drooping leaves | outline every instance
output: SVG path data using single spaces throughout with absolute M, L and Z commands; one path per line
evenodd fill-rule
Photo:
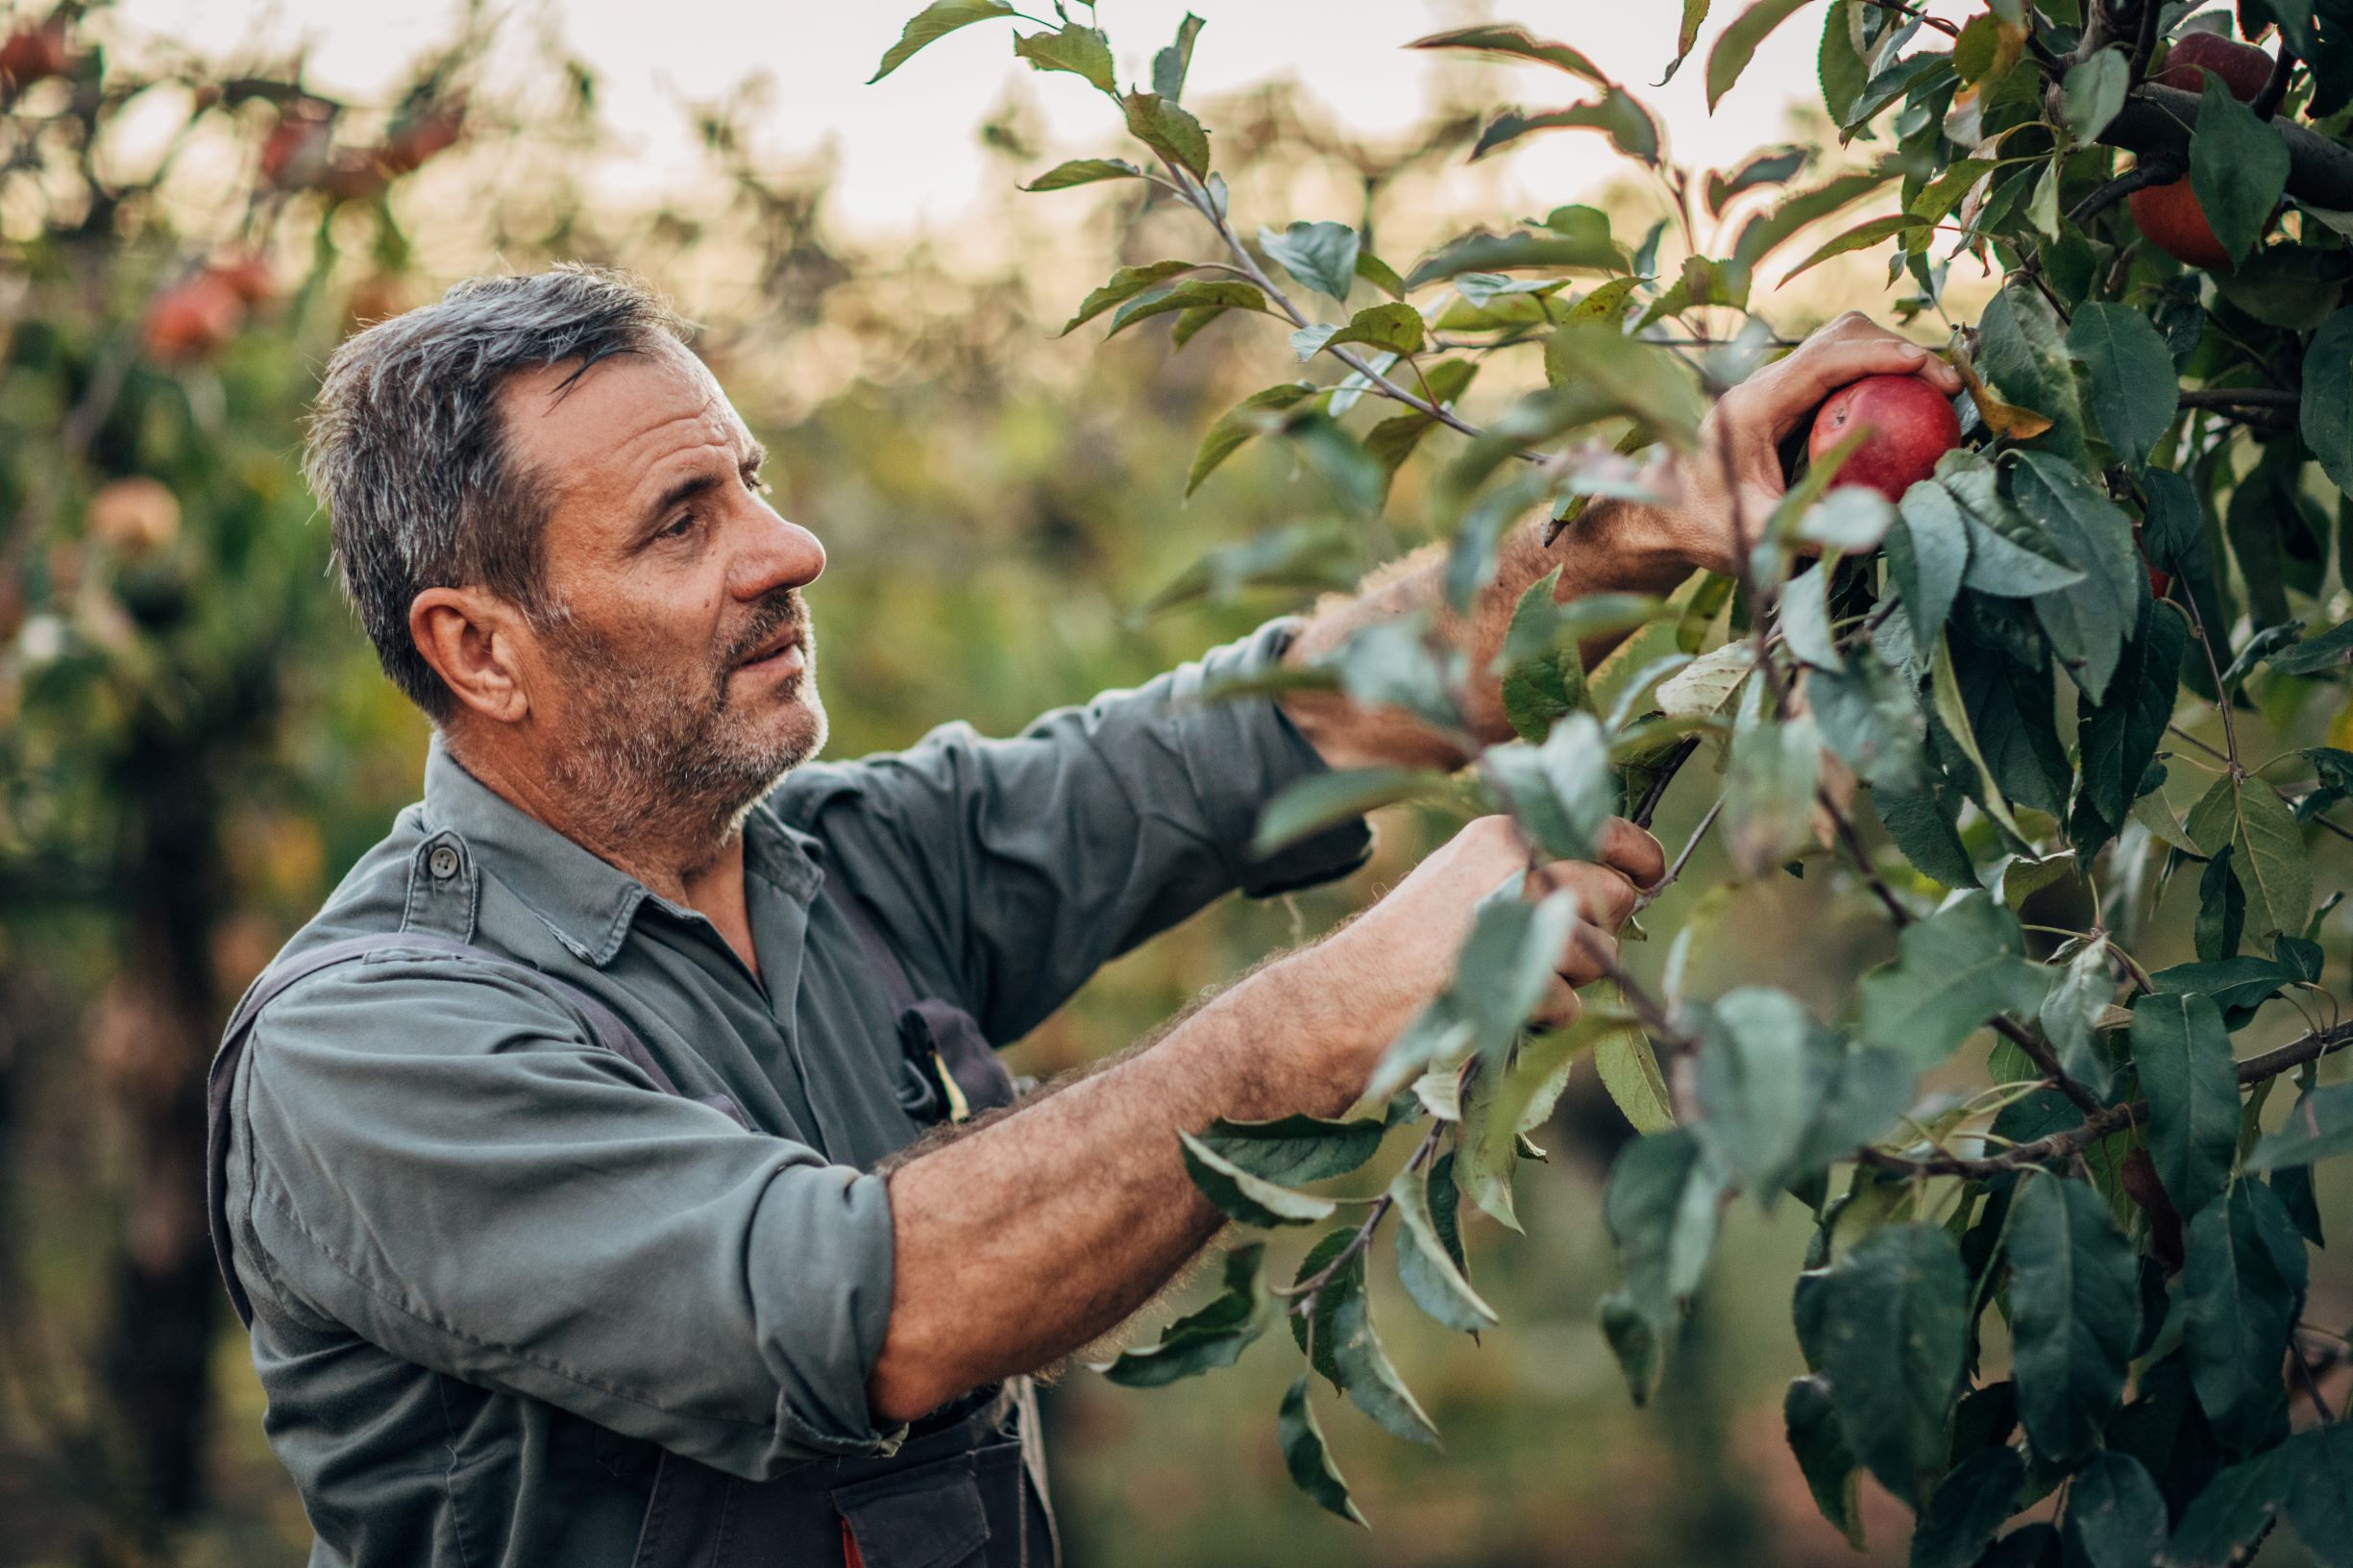
M 1296 1486 L 1320 1507 L 1340 1517 L 1369 1529 L 1367 1522 L 1351 1498 L 1345 1482 L 1332 1460 L 1327 1443 L 1309 1401 L 1310 1378 L 1304 1373 L 1291 1383 L 1282 1401 L 1278 1420 L 1278 1437 L 1288 1474 Z
M 2275 1435 L 2284 1421 L 2287 1390 L 2280 1374 L 2291 1328 L 2301 1306 L 2307 1267 L 2302 1237 L 2271 1190 L 2260 1182 L 2240 1181 L 2225 1197 L 2210 1202 L 2189 1221 L 2181 1287 L 2184 1311 L 2183 1344 L 2198 1404 L 2224 1445 L 2237 1453 L 2250 1453 Z
M 1605 1189 L 1603 1213 L 1617 1247 L 1623 1285 L 1602 1303 L 1602 1327 L 1627 1374 L 1634 1402 L 1642 1404 L 1653 1390 L 1661 1358 L 1713 1251 L 1724 1182 L 1710 1156 L 1691 1132 L 1675 1129 L 1640 1137 L 1620 1151 Z
M 1268 1120 L 1217 1119 L 1199 1135 L 1199 1141 L 1234 1167 L 1279 1186 L 1299 1186 L 1325 1180 L 1359 1168 L 1378 1151 L 1385 1129 L 1379 1119 L 1334 1120 L 1296 1114 Z
M 2100 434 L 2126 463 L 2136 465 L 2145 462 L 2175 413 L 2179 396 L 2175 374 L 2167 345 L 2143 312 L 2121 304 L 2093 301 L 2077 307 L 2065 334 L 2068 351 L 2082 364 L 2087 400 Z M 2096 59 L 2122 59 L 2120 51 L 2104 51 Z
M 1967 1335 L 1970 1278 L 1953 1239 L 1941 1226 L 1889 1225 L 1863 1237 L 1818 1281 L 1818 1331 L 1811 1337 L 1844 1433 L 1860 1462 L 1900 1499 L 1917 1502 L 1932 1486 L 1947 1458 L 1947 1417 L 1961 1379 Z
M 1332 1200 L 1291 1190 L 1254 1175 L 1225 1159 L 1192 1135 L 1182 1131 L 1178 1133 L 1187 1167 L 1196 1187 L 1227 1216 L 1245 1224 L 1265 1228 L 1313 1223 L 1331 1216 L 1336 1207 Z
M 2011 1267 L 2009 1297 L 2020 1415 L 2040 1458 L 2064 1464 L 2093 1449 L 2121 1392 L 2140 1319 L 2138 1262 L 2131 1245 L 2116 1228 L 2106 1200 L 2087 1183 L 2038 1174 L 2022 1181 L 2012 1201 L 2006 1249 Z
M 1475 1291 L 1451 1254 L 1432 1211 L 1429 1176 L 1421 1170 L 1401 1169 L 1388 1188 L 1399 1221 L 1396 1237 L 1400 1281 L 1415 1304 L 1441 1325 L 1463 1332 L 1476 1332 L 1498 1322 L 1494 1310 Z
M 2237 99 L 2219 75 L 2209 71 L 2190 144 L 2190 184 L 2212 234 L 2234 263 L 2243 261 L 2256 243 L 2285 189 L 2292 159 L 2278 133 Z
M 2224 1186 L 2237 1144 L 2240 1104 L 2229 1039 L 2213 999 L 2202 995 L 2159 993 L 2138 996 L 2132 1004 L 2131 1038 L 2133 1060 L 2149 1105 L 2150 1144 L 2158 1174 L 2174 1207 L 2186 1217 L 2194 1215 Z
M 1898 960 L 1866 975 L 1861 983 L 1860 1036 L 1867 1042 L 1894 1051 L 1922 1071 L 1940 1065 L 1961 1041 L 1998 1014 L 2031 1015 L 2041 1005 L 2048 975 L 2023 957 L 2023 935 L 2015 917 L 1981 892 L 1957 897 L 1934 915 L 1903 929 Z
M 1228 1251 L 1222 1265 L 1222 1291 L 1207 1305 L 1172 1322 L 1155 1344 L 1124 1350 L 1114 1361 L 1100 1369 L 1110 1381 L 1131 1387 L 1155 1387 L 1211 1369 L 1232 1365 L 1248 1346 L 1262 1335 L 1271 1319 L 1270 1301 L 1262 1273 L 1264 1245 L 1254 1241 Z
M 2266 1137 L 2247 1157 L 2247 1169 L 2259 1173 L 2308 1165 L 2316 1161 L 2353 1153 L 2353 1082 L 2312 1089 L 2300 1096 L 2281 1129 Z

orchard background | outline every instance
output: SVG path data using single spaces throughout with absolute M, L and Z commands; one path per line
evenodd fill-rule
M 2179 1561 L 2283 1510 L 2264 1562 L 2353 1542 L 2343 1500 L 2296 1482 L 2346 1406 L 2345 1161 L 2303 1165 L 2280 1130 L 2299 1093 L 2342 1084 L 2346 846 L 2323 821 L 2353 781 L 2342 635 L 2353 477 L 2352 153 L 2333 148 L 2353 80 L 2336 4 L 2188 8 L 1946 4 L 1671 7 L 1647 19 L 1653 57 L 1612 76 L 1578 50 L 1581 5 L 1484 19 L 1447 10 L 1380 42 L 1426 41 L 1446 67 L 1421 124 L 1373 136 L 1281 86 L 1205 95 L 1185 86 L 1262 48 L 1253 16 L 1144 37 L 1112 6 L 939 7 L 862 101 L 879 125 L 932 83 L 1017 71 L 970 129 L 985 195 L 934 233 L 863 239 L 823 166 L 772 155 L 768 134 L 797 71 L 679 108 L 700 167 L 634 185 L 605 178 L 623 149 L 561 27 L 463 16 L 387 90 L 331 91 L 283 49 L 135 27 L 104 7 L 18 8 L 0 25 L 0 1562 L 298 1561 L 300 1510 L 259 1441 L 257 1390 L 219 1310 L 197 1205 L 195 1085 L 228 1002 L 344 867 L 414 793 L 423 738 L 323 580 L 325 533 L 294 472 L 295 422 L 331 343 L 354 324 L 429 297 L 449 278 L 571 256 L 614 259 L 658 279 L 706 326 L 702 347 L 776 458 L 786 512 L 826 538 L 833 564 L 813 599 L 843 754 L 901 743 L 948 717 L 1007 730 L 1045 706 L 1157 670 L 1427 537 L 1477 542 L 1538 508 L 1641 485 L 1647 441 L 1702 460 L 1700 389 L 1851 306 L 1900 322 L 1985 382 L 1967 424 L 1978 456 L 1886 508 L 1791 505 L 1739 582 L 1696 583 L 1669 606 L 1531 604 L 1514 717 L 1555 741 L 1452 780 L 1361 779 L 1360 800 L 1394 798 L 1379 859 L 1346 886 L 1281 906 L 1213 911 L 1111 969 L 1019 1051 L 1034 1071 L 1129 1040 L 1271 947 L 1322 928 L 1482 803 L 1482 778 L 1553 843 L 1623 788 L 1673 850 L 1695 846 L 1643 918 L 1620 1000 L 1577 1034 L 1523 1044 L 1508 1016 L 1507 942 L 1399 1061 L 1397 1127 L 1213 1137 L 1204 1180 L 1246 1212 L 1317 1221 L 1269 1237 L 1261 1278 L 1287 1287 L 1368 1216 L 1371 1316 L 1412 1400 L 1367 1389 L 1360 1335 L 1331 1383 L 1302 1363 L 1249 1287 L 1170 1337 L 1160 1369 L 1234 1360 L 1154 1393 L 1075 1370 L 1050 1395 L 1060 1494 L 1074 1562 L 2135 1561 L 2117 1453 L 2146 1456 Z M 2011 1398 L 1965 1387 L 1942 1350 L 1890 1368 L 1892 1413 L 1809 1320 L 1800 1275 L 1828 1288 L 1834 1324 L 1878 1309 L 1871 1261 L 1906 1250 L 1929 1315 L 1952 1268 L 1983 1334 L 1968 1348 L 1974 1387 L 2012 1384 L 2013 1319 L 2046 1306 Z M 2198 99 L 2142 86 L 2180 35 L 2284 24 L 2309 68 Z M 2236 264 L 2187 272 L 2140 242 L 2125 160 L 2177 158 Z M 1791 101 L 1780 133 L 1698 167 L 1695 87 Z M 1338 674 L 1447 719 L 1447 675 L 1409 638 L 1357 652 Z M 1292 1487 L 1303 1401 L 1372 1533 L 1321 1513 Z M 2022 1194 L 2008 1154 L 2087 1116 L 2115 1135 L 2051 1160 Z M 2297 1059 L 2244 1123 L 2215 1041 L 2241 1061 Z M 1515 1171 L 1497 1085 L 1557 1102 Z M 1071 93 L 1129 95 L 1085 146 L 1040 106 Z M 2187 1506 L 2238 1462 L 2237 1507 L 2190 1542 Z M 1346 1333 L 1352 1275 L 1328 1276 L 1317 1321 Z M 2169 996 L 2176 1027 L 2102 1010 Z M 1272 1195 L 1230 1174 L 1279 1170 L 1307 1199 Z M 1639 627 L 1590 671 L 1569 650 Z M 1212 1304 L 1213 1267 L 1164 1316 Z

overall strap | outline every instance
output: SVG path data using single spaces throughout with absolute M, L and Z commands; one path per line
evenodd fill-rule
M 970 1013 L 944 999 L 919 996 L 899 958 L 882 933 L 870 906 L 835 869 L 830 856 L 824 858 L 821 895 L 829 899 L 848 922 L 895 1017 L 909 1068 L 911 1095 L 901 1094 L 901 1105 L 919 1119 L 966 1120 L 977 1112 L 1012 1104 L 1017 1096 L 1015 1082 Z

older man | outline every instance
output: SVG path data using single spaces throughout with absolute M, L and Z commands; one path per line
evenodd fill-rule
M 1022 1378 L 1108 1331 L 1148 1299 L 1219 1227 L 1180 1164 L 1176 1129 L 1350 1106 L 1385 1043 L 1443 985 L 1477 901 L 1525 863 L 1496 821 L 1474 823 L 1342 931 L 1263 967 L 1111 1066 L 902 1155 L 925 1128 L 1013 1098 L 989 1046 L 1019 1039 L 1110 958 L 1232 889 L 1262 894 L 1345 872 L 1365 851 L 1360 822 L 1262 860 L 1246 849 L 1260 807 L 1283 786 L 1333 765 L 1456 760 L 1424 730 L 1327 696 L 1198 704 L 1204 686 L 1326 649 L 1359 625 L 1434 601 L 1426 566 L 997 742 L 951 724 L 900 754 L 816 765 L 825 727 L 801 590 L 821 574 L 822 546 L 761 499 L 760 451 L 659 300 L 619 275 L 572 268 L 474 282 L 347 341 L 327 372 L 308 458 L 347 587 L 388 674 L 435 723 L 423 792 L 248 994 L 213 1073 L 215 1232 L 269 1399 L 268 1429 L 316 1527 L 315 1565 L 1036 1564 L 1054 1552 Z M 1515 538 L 1499 582 L 1458 633 L 1483 670 L 1517 594 L 1556 563 L 1567 594 L 1661 587 L 1729 555 L 1729 499 L 1695 475 L 1679 508 L 1604 507 L 1556 552 Z M 1773 446 L 1829 388 L 1869 373 L 1950 375 L 1917 349 L 1849 320 L 1751 382 L 1713 413 L 1757 517 L 1780 485 Z M 1615 823 L 1600 864 L 1546 867 L 1601 926 L 1618 923 L 1662 862 L 1648 834 Z M 1561 959 L 1560 1010 L 1610 938 L 1590 927 Z

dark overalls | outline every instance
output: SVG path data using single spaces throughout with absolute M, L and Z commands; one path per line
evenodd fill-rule
M 868 1568 L 1049 1568 L 1059 1560 L 1029 1379 L 968 1394 L 915 1425 L 893 1454 L 812 1460 L 765 1482 L 750 1482 L 666 1451 L 661 1455 L 634 1556 L 634 1568 L 791 1568 L 844 1562 Z M 388 945 L 438 948 L 536 986 L 577 1015 L 599 1045 L 625 1058 L 668 1094 L 681 1092 L 626 1024 L 603 1004 L 562 979 L 464 940 L 467 933 L 432 929 L 433 899 L 412 897 L 401 931 L 331 943 L 271 970 L 239 1001 L 209 1075 L 208 1192 L 215 1253 L 240 1321 L 252 1325 L 253 1308 L 233 1268 L 226 1197 L 230 1089 L 257 1015 L 275 998 L 309 975 Z M 832 898 L 858 935 L 876 981 L 897 1017 L 904 1058 L 898 1101 L 919 1121 L 955 1120 L 1014 1100 L 1015 1085 L 968 1013 L 944 1000 L 920 998 L 859 896 L 829 870 L 821 897 Z M 437 874 L 432 856 L 457 854 L 444 833 L 421 845 L 409 873 L 412 881 Z M 739 1107 L 724 1095 L 699 1097 L 750 1131 Z

